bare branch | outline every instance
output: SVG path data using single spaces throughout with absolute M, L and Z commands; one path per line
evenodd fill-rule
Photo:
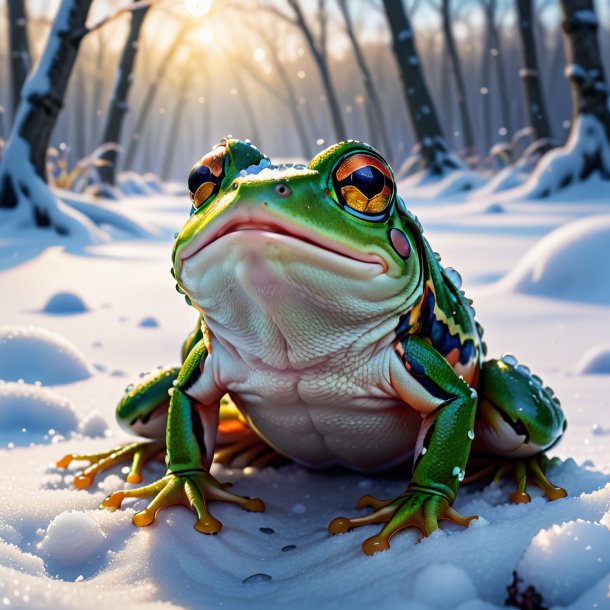
M 129 13 L 158 4 L 167 0 L 141 0 L 119 9 L 114 13 L 110 14 L 91 26 L 87 26 L 80 31 L 75 33 L 73 37 L 75 39 L 81 40 L 85 36 L 98 30 L 109 23 L 117 19 L 123 15 Z

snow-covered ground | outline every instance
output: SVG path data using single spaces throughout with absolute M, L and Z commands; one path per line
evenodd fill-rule
M 362 554 L 359 544 L 376 530 L 372 525 L 335 538 L 327 534 L 327 523 L 338 514 L 357 514 L 353 504 L 363 493 L 389 498 L 403 490 L 409 474 L 365 476 L 339 470 L 315 473 L 294 465 L 259 471 L 215 468 L 219 479 L 233 482 L 236 493 L 263 497 L 267 512 L 249 514 L 233 506 L 212 504 L 211 510 L 225 525 L 218 536 L 204 536 L 193 531 L 194 516 L 181 506 L 163 510 L 154 526 L 139 529 L 130 524 L 136 503 L 114 513 L 96 509 L 106 494 L 125 486 L 117 468 L 86 491 L 76 491 L 71 484 L 74 472 L 55 469 L 54 462 L 68 452 L 94 452 L 129 439 L 114 421 L 113 409 L 125 386 L 151 367 L 177 362 L 180 343 L 195 323 L 195 314 L 175 290 L 170 271 L 171 236 L 188 217 L 188 199 L 158 195 L 131 198 L 110 205 L 127 207 L 130 217 L 154 229 L 147 240 L 115 241 L 72 251 L 54 247 L 26 246 L 12 236 L 0 236 L 0 360 L 0 588 L 0 602 L 10 608 L 203 608 L 248 609 L 305 608 L 450 609 L 468 610 L 502 608 L 513 570 L 542 594 L 547 606 L 577 609 L 610 607 L 610 233 L 608 187 L 599 185 L 600 199 L 583 203 L 575 189 L 552 201 L 513 203 L 500 199 L 460 201 L 457 195 L 440 203 L 415 199 L 403 191 L 408 205 L 417 213 L 434 248 L 464 277 L 464 289 L 473 299 L 492 357 L 511 351 L 551 386 L 562 401 L 569 423 L 563 441 L 550 452 L 564 461 L 550 472 L 551 480 L 569 490 L 569 498 L 550 503 L 536 495 L 529 505 L 509 505 L 510 483 L 478 489 L 463 487 L 455 505 L 461 513 L 481 515 L 467 530 L 447 524 L 419 544 L 413 530 L 395 536 L 390 551 L 369 557 Z M 146 480 L 153 480 L 164 471 L 161 464 L 145 469 Z M 574 221 L 578 223 L 546 238 L 555 228 Z M 588 215 L 605 215 L 592 220 L 576 220 Z

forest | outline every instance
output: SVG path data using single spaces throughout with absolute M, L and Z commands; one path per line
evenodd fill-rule
M 479 186 L 493 175 L 492 190 L 498 191 L 522 182 L 535 168 L 541 177 L 551 158 L 563 168 L 531 189 L 534 196 L 546 196 L 597 171 L 608 176 L 606 146 L 610 123 L 603 58 L 610 56 L 607 22 L 601 27 L 592 2 L 499 2 L 495 0 L 416 2 L 404 7 L 400 2 L 284 2 L 192 2 L 136 2 L 131 6 L 108 2 L 62 3 L 54 19 L 55 3 L 33 2 L 28 15 L 23 1 L 9 2 L 3 15 L 7 32 L 0 75 L 3 83 L 0 134 L 2 145 L 1 208 L 14 208 L 21 195 L 30 202 L 36 225 L 68 231 L 44 187 L 29 179 L 26 195 L 10 169 L 26 162 L 39 180 L 111 198 L 119 171 L 152 172 L 163 180 L 180 178 L 182 169 L 227 133 L 250 139 L 272 154 L 293 158 L 309 158 L 326 144 L 350 138 L 366 141 L 386 155 L 401 179 L 419 172 L 421 180 L 441 178 L 454 171 L 476 171 L 462 188 Z M 596 149 L 585 155 L 580 144 L 586 130 L 595 130 Z M 558 158 L 557 149 L 568 141 L 579 150 Z M 35 65 L 27 89 L 24 81 Z
M 610 187 L 610 3 L 601 0 L 0 0 L 0 599 L 5 607 L 97 610 L 170 608 L 248 610 L 335 608 L 394 610 L 579 610 L 608 607 L 610 584 Z M 408 521 L 406 496 L 432 453 L 459 490 L 453 504 L 435 488 L 448 506 L 431 520 Z M 411 264 L 421 264 L 418 302 L 402 294 L 386 328 L 371 312 L 391 301 L 384 291 L 397 276 L 409 286 Z M 509 457 L 477 468 L 473 440 L 490 437 L 503 450 L 514 437 L 520 443 Z M 486 369 L 495 366 L 514 376 L 506 391 L 516 410 L 503 409 L 501 391 L 484 399 Z M 464 386 L 473 407 L 472 424 L 454 436 L 435 422 L 465 417 L 459 402 Z M 401 341 L 418 333 L 418 350 L 443 362 L 431 377 Z M 388 344 L 410 376 L 405 390 L 390 367 L 377 378 Z M 378 458 L 405 425 L 402 461 Z M 201 468 L 174 468 L 172 452 L 197 454 Z M 322 448 L 313 465 L 298 453 L 313 436 Z M 222 395 L 209 404 L 186 393 L 211 386 Z M 203 359 L 216 350 L 218 363 L 206 378 Z M 410 414 L 390 420 L 398 396 Z M 251 211 L 246 220 L 231 216 L 234 202 Z M 299 199 L 301 180 L 321 180 Z M 366 548 L 382 531 L 388 547 Z M 365 263 L 368 280 L 360 282 L 355 263 Z M 347 344 L 340 366 L 325 368 Z M 557 433 L 547 443 L 537 440 L 554 425 Z M 440 385 L 451 371 L 452 395 Z M 521 404 L 521 383 L 534 398 Z M 250 378 L 239 368 L 245 361 L 256 372 Z M 354 463 L 340 457 L 342 449 L 358 456 Z

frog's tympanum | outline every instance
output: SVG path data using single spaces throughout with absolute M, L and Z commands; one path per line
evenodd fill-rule
M 365 554 L 387 549 L 392 534 L 411 526 L 428 536 L 444 518 L 466 527 L 475 516 L 464 517 L 452 508 L 460 483 L 489 476 L 513 476 L 517 486 L 512 501 L 529 502 L 526 484 L 535 483 L 551 501 L 567 494 L 550 483 L 544 473 L 549 461 L 543 453 L 560 439 L 567 423 L 552 390 L 511 356 L 483 361 L 486 348 L 469 299 L 461 292 L 459 274 L 442 266 L 423 235 L 421 226 L 397 193 L 392 171 L 379 152 L 355 140 L 330 146 L 306 165 L 274 165 L 251 143 L 226 138 L 195 165 L 188 179 L 193 211 L 173 245 L 173 272 L 178 290 L 199 313 L 196 329 L 184 342 L 182 366 L 156 370 L 137 385 L 128 387 L 116 410 L 122 426 L 147 439 L 93 455 L 68 455 L 57 464 L 64 467 L 74 458 L 92 462 L 74 479 L 78 488 L 89 486 L 97 473 L 127 458 L 133 462 L 127 481 L 139 484 L 144 463 L 166 453 L 167 474 L 149 485 L 115 492 L 103 501 L 104 508 L 117 509 L 124 498 L 151 498 L 149 505 L 132 518 L 137 526 L 149 525 L 162 507 L 183 503 L 197 515 L 196 530 L 209 534 L 219 532 L 222 524 L 207 511 L 210 502 L 229 502 L 251 511 L 264 511 L 263 500 L 237 496 L 209 473 L 213 459 L 236 466 L 261 467 L 282 455 L 310 468 L 342 466 L 361 472 L 376 472 L 412 461 L 412 477 L 404 492 L 394 499 L 361 498 L 356 507 L 374 509 L 367 516 L 334 518 L 328 529 L 333 535 L 367 524 L 382 524 L 381 530 L 362 544 Z

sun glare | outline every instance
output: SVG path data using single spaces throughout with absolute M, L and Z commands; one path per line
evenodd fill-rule
M 185 0 L 185 8 L 192 16 L 196 17 L 200 17 L 206 14 L 210 11 L 212 0 Z
M 214 38 L 214 34 L 212 30 L 208 26 L 204 26 L 200 28 L 198 34 L 199 40 L 204 44 L 208 44 L 212 42 Z

